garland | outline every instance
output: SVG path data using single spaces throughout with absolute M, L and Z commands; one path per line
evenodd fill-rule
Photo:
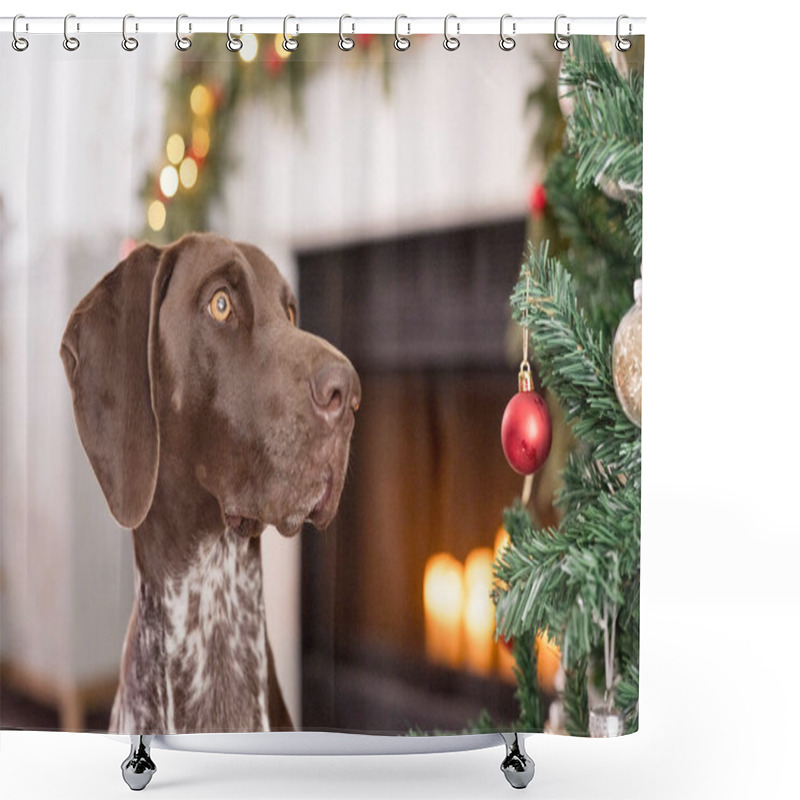
M 328 61 L 342 56 L 337 46 L 338 35 L 303 35 L 300 47 L 290 52 L 283 48 L 283 36 L 244 34 L 242 50 L 232 54 L 225 46 L 226 36 L 198 35 L 189 50 L 175 54 L 171 76 L 166 85 L 165 147 L 157 164 L 146 174 L 140 194 L 146 204 L 146 221 L 140 236 L 158 243 L 169 242 L 188 232 L 208 230 L 211 208 L 222 192 L 224 177 L 234 164 L 230 146 L 239 108 L 252 99 L 264 100 L 273 106 L 277 118 L 287 113 L 293 121 L 302 116 L 304 88 L 311 77 Z M 355 34 L 356 46 L 346 57 L 354 67 L 381 67 L 384 89 L 388 91 L 392 38 L 370 34 Z

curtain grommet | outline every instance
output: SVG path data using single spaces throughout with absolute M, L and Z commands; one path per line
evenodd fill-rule
M 29 46 L 29 40 L 18 35 L 17 29 L 18 21 L 26 18 L 23 14 L 14 15 L 12 27 L 12 46 L 15 51 L 20 52 L 24 52 Z
M 450 19 L 457 19 L 457 15 L 453 14 L 448 14 L 444 20 L 444 34 L 443 47 L 450 52 L 457 50 L 460 46 L 460 42 L 458 35 L 460 32 L 460 23 L 456 21 L 456 36 L 450 36 L 448 32 L 448 27 Z
M 512 36 L 505 33 L 504 29 L 505 19 L 512 19 L 512 14 L 503 14 L 500 20 L 500 35 L 499 46 L 501 50 L 508 52 L 514 49 L 516 45 L 516 41 Z M 512 21 L 512 34 L 516 34 L 516 24 Z
M 564 14 L 560 14 L 555 17 L 554 28 L 554 40 L 553 45 L 556 50 L 560 52 L 563 52 L 569 48 L 570 42 L 568 38 L 562 37 L 558 30 L 559 20 L 568 18 Z M 568 20 L 566 27 L 566 32 L 567 36 L 570 36 L 570 24 Z
M 127 24 L 129 19 L 135 19 L 134 15 L 130 14 L 126 14 L 123 18 L 122 27 L 122 40 L 121 44 L 122 48 L 128 52 L 133 52 L 138 48 L 139 44 L 138 39 L 127 34 Z M 134 28 L 138 31 L 138 25 Z

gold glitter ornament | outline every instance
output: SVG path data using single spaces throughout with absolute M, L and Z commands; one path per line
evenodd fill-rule
M 613 378 L 616 393 L 623 410 L 630 421 L 641 428 L 642 410 L 642 282 L 641 278 L 634 282 L 634 304 L 620 321 L 614 338 L 612 354 Z

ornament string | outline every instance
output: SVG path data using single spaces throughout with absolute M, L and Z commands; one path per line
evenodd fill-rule
M 526 301 L 524 321 L 522 326 L 523 334 L 523 356 L 520 368 L 520 372 L 526 371 L 530 376 L 530 367 L 528 359 L 529 343 L 528 314 L 528 305 L 530 301 L 529 289 L 530 279 L 530 272 L 528 272 L 526 279 Z M 521 500 L 523 507 L 527 507 L 530 501 L 533 487 L 533 475 L 525 475 L 523 486 Z
M 609 620 L 608 601 L 604 599 L 603 615 L 604 655 L 605 679 L 604 705 L 609 708 L 609 698 L 614 682 L 614 668 L 615 636 L 618 609 L 615 601 L 612 605 L 610 625 L 611 629 L 609 634 Z

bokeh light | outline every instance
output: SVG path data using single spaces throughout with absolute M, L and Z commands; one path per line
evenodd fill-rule
M 213 106 L 213 102 L 211 94 L 207 88 L 202 84 L 197 84 L 193 89 L 190 96 L 190 105 L 193 112 L 199 116 L 206 116 L 211 113 Z
M 173 197 L 177 190 L 179 185 L 179 178 L 178 173 L 174 166 L 168 165 L 161 170 L 159 183 L 161 191 L 165 197 Z
M 186 157 L 180 165 L 179 172 L 180 180 L 183 186 L 188 189 L 192 188 L 196 183 L 198 175 L 198 170 L 196 161 L 190 157 Z
M 155 200 L 149 204 L 147 215 L 148 225 L 154 231 L 159 231 L 164 227 L 166 220 L 166 209 L 163 203 L 159 200 Z
M 239 51 L 239 55 L 242 60 L 246 62 L 251 62 L 256 57 L 258 50 L 258 40 L 256 36 L 250 32 L 241 36 L 242 47 Z
M 166 146 L 166 153 L 168 158 L 171 163 L 176 165 L 180 163 L 184 156 L 185 150 L 185 145 L 182 135 L 175 133 L 168 138 Z

